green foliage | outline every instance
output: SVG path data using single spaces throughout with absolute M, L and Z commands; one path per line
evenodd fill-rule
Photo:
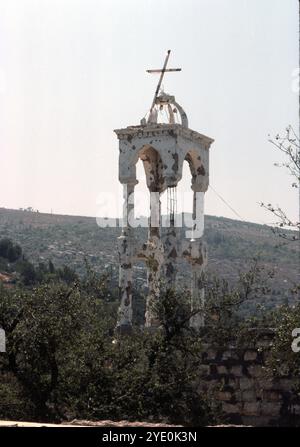
M 21 419 L 26 415 L 28 421 L 33 417 L 33 407 L 28 396 L 26 394 L 23 388 L 17 379 L 12 373 L 8 372 L 0 372 L 0 419 L 6 419 L 17 420 Z
M 78 280 L 78 276 L 71 268 L 67 266 L 63 266 L 60 270 L 59 268 L 56 273 L 59 278 L 60 279 L 68 284 L 71 284 Z
M 10 262 L 14 262 L 21 257 L 22 253 L 22 249 L 21 248 L 18 244 L 14 244 L 11 240 L 7 238 L 4 238 L 0 240 L 0 257 L 2 257 L 6 259 Z
M 37 280 L 37 276 L 35 268 L 33 264 L 25 259 L 23 259 L 23 260 L 19 262 L 17 266 L 17 270 L 20 274 L 21 278 L 22 281 L 25 286 L 33 285 L 36 281 Z
M 69 418 L 152 420 L 189 424 L 206 424 L 215 421 L 214 406 L 210 398 L 204 393 L 199 394 L 195 385 L 201 360 L 201 341 L 198 334 L 190 329 L 188 323 L 189 318 L 186 297 L 167 291 L 162 297 L 159 307 L 161 318 L 159 330 L 154 332 L 135 328 L 130 336 L 118 336 L 114 334 L 116 312 L 118 303 L 108 294 L 107 277 L 88 272 L 85 278 L 72 284 L 57 279 L 30 288 L 0 289 L 0 326 L 5 329 L 7 337 L 7 353 L 0 356 L 0 374 L 5 378 L 0 389 L 0 417 L 52 420 Z
M 22 246 L 28 258 L 36 268 L 41 261 L 47 263 L 50 258 L 58 270 L 66 265 L 82 277 L 85 273 L 84 258 L 88 259 L 91 266 L 97 272 L 110 271 L 110 283 L 114 288 L 118 286 L 118 273 L 116 241 L 120 233 L 120 228 L 100 228 L 96 225 L 95 218 L 52 215 L 40 213 L 30 213 L 23 211 L 1 209 L 0 215 L 0 236 L 12 239 Z M 246 269 L 249 262 L 260 253 L 262 262 L 267 264 L 270 269 L 277 266 L 277 274 L 274 280 L 274 286 L 280 293 L 273 297 L 272 307 L 282 303 L 282 297 L 289 288 L 289 284 L 283 280 L 296 281 L 298 273 L 296 266 L 299 258 L 299 244 L 287 243 L 283 246 L 281 242 L 273 233 L 271 227 L 219 217 L 205 216 L 205 227 L 204 238 L 208 241 L 209 249 L 208 271 L 221 277 L 225 277 L 231 285 L 235 283 L 237 268 Z M 137 282 L 138 287 L 134 286 L 135 290 L 146 283 L 146 273 L 144 262 L 141 268 L 135 269 L 133 280 Z M 190 271 L 187 263 L 180 264 L 181 282 L 188 286 L 190 281 Z M 142 243 L 147 237 L 147 228 L 137 228 L 137 239 Z M 185 237 L 185 232 L 182 228 L 181 237 Z M 250 314 L 254 307 L 248 309 Z M 289 303 L 293 297 L 289 296 Z
M 68 399 L 68 392 L 73 380 L 77 381 L 76 363 L 80 364 L 82 360 L 83 348 L 88 352 L 90 339 L 94 332 L 99 331 L 99 327 L 105 328 L 110 321 L 108 311 L 104 312 L 102 301 L 87 296 L 78 284 L 69 285 L 63 282 L 56 281 L 40 285 L 32 289 L 11 291 L 1 288 L 0 307 L 0 325 L 5 329 L 7 338 L 7 354 L 1 356 L 1 362 L 2 370 L 13 374 L 34 408 L 34 416 L 44 419 L 58 417 L 63 414 L 63 402 Z M 73 367 L 67 372 L 70 363 Z M 75 387 L 74 392 L 79 392 Z
M 48 262 L 48 270 L 50 274 L 54 274 L 55 272 L 55 268 L 52 261 L 50 259 Z
M 89 406 L 81 409 L 87 418 L 110 418 L 117 419 L 165 421 L 174 423 L 203 425 L 215 421 L 216 417 L 211 399 L 203 392 L 199 394 L 195 386 L 201 361 L 202 346 L 198 334 L 191 330 L 188 325 L 189 318 L 183 319 L 178 317 L 177 310 L 185 299 L 171 291 L 166 291 L 161 297 L 159 306 L 161 311 L 160 329 L 156 331 L 134 329 L 133 333 L 129 336 L 118 336 L 114 338 L 106 339 L 106 344 L 101 345 L 103 356 L 90 371 L 86 396 Z
M 273 272 L 267 271 L 264 267 L 259 264 L 258 260 L 253 260 L 249 267 L 248 271 L 240 272 L 236 284 L 232 286 L 226 280 L 215 277 L 211 278 L 204 276 L 202 280 L 205 288 L 205 320 L 206 322 L 203 336 L 210 344 L 214 344 L 220 347 L 225 347 L 232 343 L 237 344 L 243 342 L 243 335 L 247 328 L 266 326 L 270 323 L 267 310 L 263 305 L 264 299 L 268 299 L 270 291 L 270 280 L 273 276 Z M 252 312 L 250 316 L 245 317 L 242 312 L 246 305 L 253 305 L 253 302 L 261 304 L 255 304 L 256 308 L 256 312 Z

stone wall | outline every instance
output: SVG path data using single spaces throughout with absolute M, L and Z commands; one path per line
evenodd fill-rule
M 201 374 L 201 389 L 212 390 L 224 413 L 227 422 L 237 424 L 257 426 L 286 425 L 300 424 L 300 395 L 294 390 L 298 380 L 283 373 L 281 377 L 274 377 L 267 365 L 267 360 L 270 353 L 271 340 L 269 334 L 247 348 L 213 349 L 206 349 L 203 355 L 203 362 Z

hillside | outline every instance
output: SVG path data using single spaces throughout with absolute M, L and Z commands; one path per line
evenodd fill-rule
M 95 218 L 89 217 L 45 214 L 31 211 L 13 210 L 0 208 L 0 238 L 7 237 L 20 244 L 27 258 L 36 264 L 50 260 L 57 266 L 68 265 L 81 274 L 85 271 L 85 258 L 96 271 L 108 270 L 116 282 L 118 271 L 116 241 L 121 232 L 120 228 L 99 228 Z M 299 282 L 299 245 L 295 242 L 285 242 L 274 235 L 270 227 L 221 217 L 205 216 L 205 238 L 208 244 L 209 256 L 209 271 L 231 281 L 236 279 L 239 271 L 247 268 L 251 259 L 258 256 L 267 269 L 275 271 L 275 277 L 272 284 L 272 291 L 269 297 L 269 304 L 276 304 L 291 299 L 289 289 L 294 283 Z M 146 275 L 144 265 L 140 264 L 135 267 L 135 282 L 141 289 L 145 285 Z M 179 280 L 188 280 L 189 274 L 187 267 L 182 263 L 180 267 Z M 140 239 L 146 239 L 146 228 L 139 229 L 139 235 Z

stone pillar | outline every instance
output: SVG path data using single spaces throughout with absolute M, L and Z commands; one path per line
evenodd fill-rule
M 123 184 L 123 197 L 124 201 L 123 206 L 123 225 L 122 234 L 118 239 L 119 269 L 119 282 L 120 304 L 118 313 L 117 330 L 124 332 L 130 331 L 132 326 L 132 268 L 134 244 L 131 225 L 130 224 L 130 220 L 134 218 L 134 187 L 137 182 Z
M 150 214 L 148 235 L 147 248 L 147 257 L 146 261 L 147 269 L 148 295 L 146 303 L 145 324 L 146 327 L 157 327 L 159 323 L 156 312 L 156 306 L 158 302 L 160 294 L 160 287 L 161 267 L 163 263 L 164 257 L 163 247 L 160 236 L 160 222 L 161 218 L 160 211 L 160 194 L 157 192 L 152 192 L 150 198 Z
M 204 306 L 205 300 L 202 276 L 207 257 L 207 251 L 202 239 L 204 227 L 204 193 L 200 191 L 197 191 L 197 185 L 192 185 L 193 193 L 193 218 L 194 222 L 191 245 L 191 256 L 190 261 L 192 273 L 191 290 L 191 312 L 197 312 L 190 320 L 190 326 L 196 329 L 199 329 L 204 326 Z
M 168 228 L 164 240 L 164 251 L 165 255 L 164 272 L 164 279 L 166 287 L 170 289 L 175 287 L 177 271 L 178 244 L 178 232 L 176 227 L 172 226 Z
M 194 222 L 193 231 L 193 239 L 197 239 L 203 236 L 204 226 L 204 193 L 200 191 L 198 191 L 195 185 L 192 186 L 193 192 L 193 210 L 192 217 Z
M 176 221 L 175 223 L 177 204 L 176 190 L 172 186 L 173 192 L 173 197 L 169 193 L 167 207 L 170 212 L 168 225 L 164 239 L 164 254 L 165 258 L 164 265 L 164 280 L 166 287 L 170 289 L 175 287 L 177 271 L 178 244 L 178 230 L 176 227 Z

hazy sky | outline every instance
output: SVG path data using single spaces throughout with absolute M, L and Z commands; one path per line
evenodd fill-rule
M 281 154 L 268 142 L 268 136 L 283 132 L 288 123 L 297 126 L 298 93 L 291 89 L 298 64 L 297 0 L 18 0 L 0 0 L 0 207 L 14 208 L 31 206 L 43 212 L 83 215 L 97 215 L 97 200 L 103 191 L 118 194 L 118 141 L 112 129 L 138 124 L 150 107 L 158 76 L 147 74 L 145 69 L 161 67 L 167 49 L 172 49 L 169 66 L 182 68 L 182 72 L 166 75 L 164 89 L 174 95 L 188 114 L 190 127 L 215 139 L 210 152 L 210 183 L 244 219 L 257 222 L 272 222 L 271 216 L 260 208 L 258 202 L 264 201 L 282 205 L 295 220 L 298 214 L 297 194 L 290 187 L 292 180 L 284 170 L 274 167 L 273 163 L 282 160 Z M 205 196 L 205 209 L 207 214 L 237 218 L 210 189 Z M 185 178 L 181 189 L 189 190 L 190 178 Z

